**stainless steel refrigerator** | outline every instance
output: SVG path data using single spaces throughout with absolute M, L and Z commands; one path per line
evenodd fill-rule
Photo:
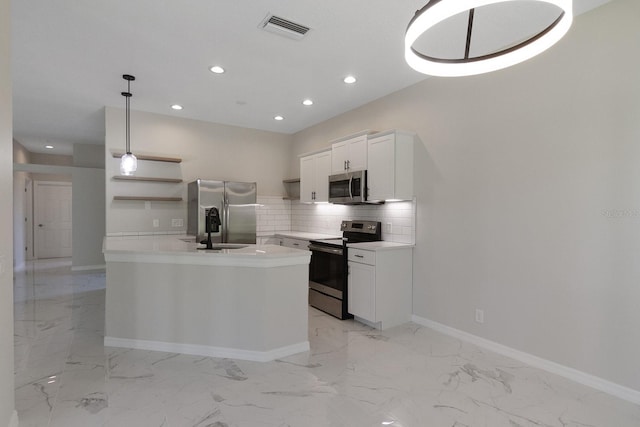
M 256 244 L 256 201 L 257 187 L 256 183 L 251 183 L 205 180 L 199 179 L 188 184 L 188 204 L 187 233 L 195 236 L 196 241 L 200 242 L 207 238 L 206 227 L 206 215 L 212 207 L 216 208 L 220 214 L 221 225 L 218 232 L 212 233 L 212 243 L 239 243 Z

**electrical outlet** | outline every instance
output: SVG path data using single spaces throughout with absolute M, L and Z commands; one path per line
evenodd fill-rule
M 481 309 L 476 309 L 475 312 L 475 321 L 480 324 L 483 324 L 484 322 L 484 311 Z
M 384 232 L 390 234 L 392 233 L 392 224 L 391 222 L 387 222 L 386 224 L 385 222 Z
M 159 219 L 153 219 L 153 227 L 155 228 L 159 227 Z
M 172 227 L 182 227 L 183 225 L 183 219 L 172 219 L 171 224 Z

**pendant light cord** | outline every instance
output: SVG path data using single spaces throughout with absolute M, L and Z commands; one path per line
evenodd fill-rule
M 127 90 L 128 94 L 126 97 L 126 149 L 127 153 L 130 153 L 130 99 L 131 95 L 130 88 L 130 81 L 128 81 L 128 88 Z
M 136 80 L 134 76 L 125 74 L 123 77 L 127 82 L 128 87 L 127 88 L 127 92 L 121 92 L 121 95 L 126 98 L 126 139 L 125 137 L 126 145 L 126 154 L 131 154 L 130 147 L 130 99 L 132 96 L 130 89 L 130 84 L 132 80 Z

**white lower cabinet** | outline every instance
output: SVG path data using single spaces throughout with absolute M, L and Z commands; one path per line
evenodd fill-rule
M 267 245 L 265 244 L 276 245 L 281 245 L 280 242 L 281 239 L 277 237 L 273 236 L 264 236 L 257 238 L 257 240 L 258 244 Z
M 308 250 L 309 242 L 308 240 L 300 239 L 286 237 L 280 239 L 281 241 L 280 245 L 283 246 L 291 248 L 304 250 Z
M 351 314 L 360 318 L 373 322 L 375 322 L 376 316 L 375 305 L 376 307 L 375 282 L 375 266 L 363 264 L 355 262 L 349 262 L 348 303 L 348 309 Z
M 348 248 L 348 310 L 355 318 L 379 329 L 386 329 L 411 321 L 412 305 L 412 247 L 400 247 L 391 249 L 377 250 L 367 250 L 352 248 Z

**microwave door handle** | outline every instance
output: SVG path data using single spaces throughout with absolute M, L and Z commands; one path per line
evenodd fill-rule
M 349 180 L 349 195 L 352 200 L 353 198 L 352 187 L 353 177 L 352 175 Z

